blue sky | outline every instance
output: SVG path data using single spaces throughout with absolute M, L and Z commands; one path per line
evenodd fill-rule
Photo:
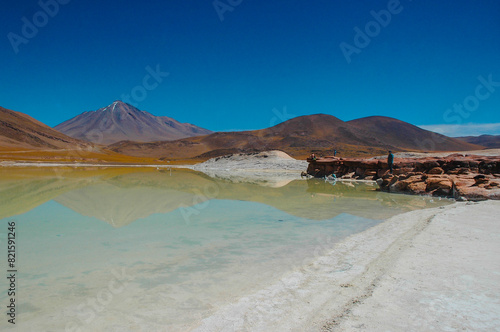
M 49 125 L 54 126 L 80 113 L 106 106 L 119 99 L 126 99 L 142 110 L 188 122 L 213 130 L 236 130 L 264 128 L 294 116 L 325 113 L 347 120 L 374 115 L 388 116 L 436 130 L 453 128 L 455 136 L 474 130 L 474 134 L 500 134 L 500 10 L 500 1 L 418 0 L 363 1 L 345 0 L 286 1 L 240 0 L 195 1 L 143 1 L 22 0 L 2 4 L 0 61 L 1 65 L 0 106 L 26 113 Z

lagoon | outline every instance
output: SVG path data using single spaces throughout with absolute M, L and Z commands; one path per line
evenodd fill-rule
M 376 185 L 371 183 L 341 182 L 333 183 L 318 179 L 302 179 L 280 182 L 250 182 L 215 179 L 199 172 L 177 169 L 169 170 L 113 168 L 4 168 L 0 169 L 0 244 L 5 251 L 8 221 L 16 223 L 17 289 L 17 330 L 65 330 L 70 331 L 121 330 L 155 330 L 184 331 L 193 329 L 220 309 L 268 286 L 319 258 L 348 236 L 368 229 L 395 215 L 409 211 L 451 204 L 448 200 L 376 192 Z M 7 303 L 6 293 L 2 292 L 1 303 Z M 339 266 L 333 269 L 344 269 L 349 267 Z

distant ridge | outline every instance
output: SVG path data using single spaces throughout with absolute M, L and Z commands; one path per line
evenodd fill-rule
M 458 137 L 456 138 L 460 140 L 468 143 L 481 145 L 484 146 L 488 148 L 500 148 L 500 135 L 481 135 L 479 136 L 472 136 Z
M 479 146 L 467 146 L 463 141 L 433 132 L 428 131 L 408 123 L 393 118 L 381 116 L 372 116 L 349 121 L 347 123 L 354 127 L 368 132 L 379 140 L 389 145 L 393 145 L 400 149 L 440 151 L 456 151 L 468 149 L 479 149 L 483 147 Z
M 388 149 L 396 151 L 457 151 L 481 149 L 485 147 L 468 143 L 419 128 L 413 125 L 396 119 L 385 117 L 371 117 L 345 122 L 333 116 L 324 114 L 315 114 L 294 118 L 269 128 L 251 131 L 233 132 L 218 132 L 204 136 L 187 138 L 169 142 L 162 142 L 140 143 L 127 141 L 114 144 L 108 147 L 113 151 L 129 155 L 145 157 L 154 155 L 168 159 L 181 158 L 194 158 L 205 159 L 231 153 L 264 151 L 269 150 L 281 150 L 296 158 L 304 158 L 312 152 L 328 155 L 337 150 L 340 156 L 366 156 L 386 153 Z
M 75 138 L 101 144 L 110 144 L 124 140 L 128 140 L 141 142 L 164 141 L 209 134 L 213 132 L 212 131 L 187 123 L 181 123 L 174 119 L 165 116 L 159 117 L 138 109 L 131 105 L 119 101 L 115 101 L 110 105 L 94 111 L 85 112 L 54 127 L 58 131 Z

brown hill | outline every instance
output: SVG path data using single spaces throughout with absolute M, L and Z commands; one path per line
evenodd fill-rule
M 484 147 L 471 144 L 421 129 L 410 124 L 391 118 L 375 117 L 345 122 L 331 115 L 315 114 L 316 115 L 301 116 L 262 130 L 235 132 L 219 132 L 204 136 L 188 138 L 169 142 L 162 142 L 140 143 L 127 141 L 114 144 L 108 147 L 117 152 L 137 156 L 161 156 L 165 159 L 190 158 L 205 159 L 230 153 L 251 152 L 269 150 L 281 150 L 297 158 L 303 158 L 313 152 L 325 155 L 332 154 L 334 149 L 338 150 L 341 156 L 362 156 L 382 154 L 389 149 L 396 151 L 405 151 L 409 150 L 452 151 L 480 149 Z M 435 145 L 422 145 L 422 142 L 432 142 L 436 141 Z
M 139 110 L 133 106 L 119 101 L 115 101 L 110 105 L 97 110 L 83 113 L 56 126 L 55 129 L 65 134 L 75 138 L 101 144 L 110 144 L 124 140 L 130 140 L 140 142 L 145 142 L 171 140 L 209 134 L 213 132 L 188 123 L 181 123 L 169 117 L 157 117 L 145 111 Z
M 67 136 L 53 129 L 25 114 L 0 107 L 0 146 L 4 149 L 48 149 L 89 148 L 92 146 L 90 143 L 81 141 L 77 139 Z
M 482 135 L 480 136 L 471 136 L 459 137 L 455 138 L 465 142 L 473 144 L 481 145 L 488 148 L 500 148 L 500 135 Z
M 346 122 L 361 130 L 367 131 L 388 146 L 393 145 L 400 149 L 431 151 L 455 151 L 481 149 L 485 147 L 471 144 L 466 144 L 462 141 L 433 132 L 425 130 L 413 125 L 393 118 L 380 116 L 371 116 Z

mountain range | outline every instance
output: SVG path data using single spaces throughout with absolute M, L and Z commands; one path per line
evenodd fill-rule
M 457 137 L 457 139 L 473 144 L 475 144 L 483 146 L 489 148 L 500 148 L 500 135 L 482 135 L 478 136 L 473 136 Z
M 331 115 L 319 114 L 296 117 L 269 128 L 250 131 L 228 132 L 213 132 L 191 124 L 181 123 L 169 117 L 158 117 L 117 100 L 108 106 L 92 112 L 86 112 L 60 124 L 53 129 L 22 113 L 0 108 L 0 148 L 4 160 L 6 151 L 11 153 L 10 160 L 15 159 L 21 156 L 13 150 L 56 151 L 65 151 L 78 150 L 78 158 L 68 158 L 72 160 L 87 160 L 90 156 L 82 155 L 81 151 L 91 151 L 93 160 L 110 160 L 135 163 L 168 160 L 202 160 L 231 153 L 254 152 L 269 150 L 281 150 L 296 158 L 305 158 L 312 152 L 322 155 L 331 155 L 336 149 L 340 156 L 370 156 L 384 154 L 389 150 L 400 151 L 459 151 L 484 149 L 486 144 L 476 144 L 486 141 L 480 141 L 452 138 L 422 129 L 413 125 L 393 118 L 374 116 L 348 121 L 343 121 Z M 38 157 L 41 153 L 34 152 L 31 159 Z
M 210 134 L 212 131 L 187 123 L 181 123 L 174 119 L 166 116 L 159 117 L 138 109 L 131 105 L 119 101 L 115 101 L 110 105 L 94 111 L 85 112 L 56 126 L 55 129 L 67 135 L 81 140 L 88 141 L 100 144 L 110 144 L 124 140 L 129 140 L 141 142 L 172 140 L 189 137 Z
M 385 154 L 387 150 L 402 151 L 458 151 L 483 149 L 483 146 L 473 144 L 425 130 L 405 122 L 392 118 L 377 116 L 364 118 L 345 122 L 331 115 L 321 114 L 299 116 L 269 128 L 251 131 L 233 132 L 218 132 L 205 136 L 193 137 L 172 141 L 141 143 L 126 141 L 119 142 L 108 146 L 113 151 L 129 155 L 146 157 L 154 154 L 162 156 L 164 159 L 189 158 L 205 159 L 231 153 L 254 152 L 269 150 L 281 150 L 296 158 L 305 158 L 312 152 L 324 155 L 333 154 L 334 150 L 338 151 L 340 156 L 368 156 L 380 154 Z

